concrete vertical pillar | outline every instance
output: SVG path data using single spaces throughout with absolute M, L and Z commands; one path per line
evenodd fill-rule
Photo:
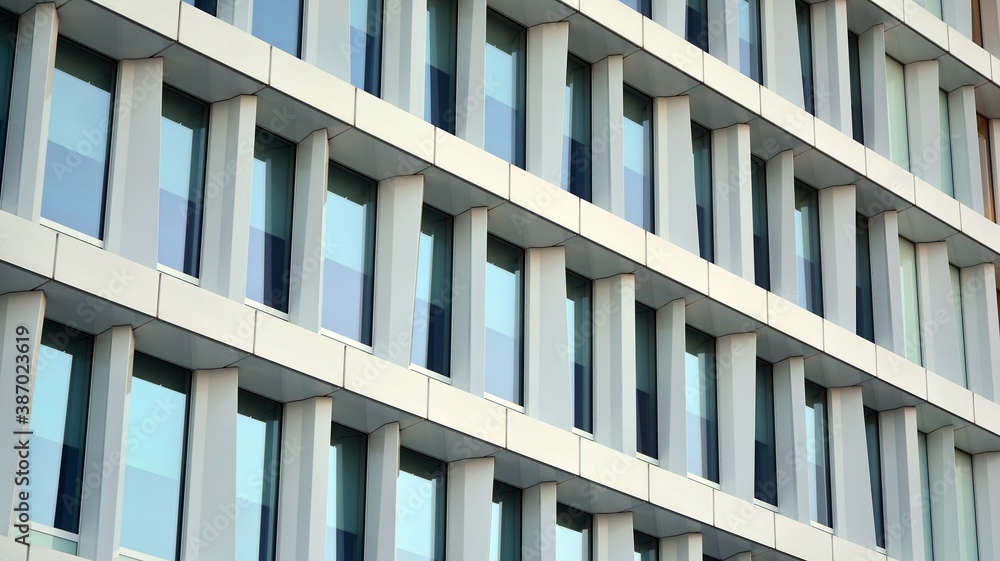
M 798 48 L 798 31 L 795 0 L 761 0 L 761 37 L 763 53 L 763 69 L 764 85 L 798 106 L 804 107 L 804 98 L 802 85 L 800 52 Z
M 974 486 L 976 497 L 976 514 L 979 555 L 980 559 L 1000 559 L 1000 534 L 996 530 L 1000 525 L 1000 452 L 987 452 L 973 456 L 973 468 Z
M 694 254 L 699 254 L 698 236 L 692 236 L 691 232 L 697 232 L 697 211 L 691 126 L 690 99 L 687 95 L 669 98 L 662 97 L 653 99 L 653 148 L 657 154 L 653 157 L 654 223 L 657 235 Z
M 594 328 L 594 440 L 628 455 L 636 454 L 636 412 L 635 288 L 635 279 L 633 275 L 627 274 L 593 281 L 594 309 L 602 310 L 603 322 L 595 315 Z
M 687 448 L 686 377 L 685 373 L 686 349 L 686 312 L 684 299 L 677 299 L 658 309 L 656 313 L 657 371 L 657 423 L 658 445 L 660 466 L 685 477 L 688 473 Z
M 888 556 L 895 559 L 923 559 L 924 532 L 930 530 L 923 527 L 921 496 L 921 468 L 918 445 L 917 413 L 915 407 L 904 407 L 895 410 L 879 412 L 879 420 L 884 506 L 884 515 L 886 522 L 886 548 Z
M 351 23 L 352 17 L 350 0 L 304 0 L 303 5 L 301 59 L 347 82 L 351 82 Z M 382 14 L 377 14 L 380 19 Z
M 375 356 L 408 368 L 410 362 L 419 247 L 423 201 L 424 175 L 412 175 L 387 179 L 379 182 L 377 200 L 375 270 L 392 273 L 379 275 L 375 278 L 373 322 L 373 349 Z
M 955 198 L 981 214 L 985 211 L 979 149 L 977 116 L 974 86 L 968 85 L 956 89 L 948 94 L 948 105 L 952 167 Z
M 953 426 L 949 425 L 927 434 L 927 450 L 928 480 L 930 492 L 934 559 L 960 559 L 960 531 L 958 519 L 958 501 L 956 479 L 954 435 Z
M 201 275 L 201 287 L 221 295 L 241 302 L 245 300 L 249 244 L 250 212 L 253 182 L 253 157 L 255 141 L 256 96 L 239 96 L 211 105 L 207 157 L 207 182 L 204 209 Z
M 856 225 L 856 191 L 854 185 L 845 185 L 819 190 L 819 222 L 821 245 L 822 279 L 825 318 L 852 332 L 856 332 L 856 298 L 856 273 L 857 265 L 855 233 Z
M 33 410 L 34 383 L 37 375 L 36 368 L 29 366 L 27 374 L 18 365 L 16 356 L 27 355 L 29 365 L 39 364 L 40 344 L 46 304 L 45 293 L 40 291 L 0 294 L 0 389 L 12 404 L 15 395 L 27 395 L 29 411 Z M 11 531 L 17 522 L 13 506 L 19 503 L 18 496 L 22 486 L 14 484 L 14 475 L 18 470 L 19 457 L 14 448 L 24 435 L 15 434 L 15 431 L 31 430 L 28 426 L 18 423 L 14 414 L 9 414 L 1 421 L 4 430 L 0 431 L 0 442 L 8 452 L 0 455 L 0 469 L 11 476 L 0 479 L 0 535 L 14 537 L 20 536 L 20 531 Z M 16 390 L 18 385 L 26 389 L 27 393 Z
M 332 399 L 328 397 L 315 397 L 302 401 L 292 402 L 285 405 L 282 426 L 282 459 L 279 485 L 277 543 L 277 558 L 285 560 L 324 561 L 326 557 L 326 543 L 332 410 Z
M 125 464 L 124 460 L 129 400 L 134 348 L 134 338 L 131 326 L 116 326 L 95 337 L 83 481 L 99 481 L 98 485 L 89 488 L 90 492 L 83 492 L 80 509 L 79 556 L 89 559 L 113 559 L 119 547 Z
M 527 30 L 527 82 L 533 86 L 527 88 L 526 103 L 526 170 L 555 185 L 561 185 L 565 126 L 566 85 L 569 33 L 569 22 L 564 21 L 533 26 Z
M 427 11 L 426 0 L 386 0 L 384 4 L 382 73 L 382 99 L 414 115 L 424 118 L 425 105 L 426 43 L 426 25 Z
M 479 397 L 485 394 L 486 278 L 487 209 L 483 207 L 473 208 L 454 218 L 454 269 L 453 274 L 454 284 L 452 308 L 452 384 Z
M 252 29 L 252 1 L 240 0 L 218 0 L 217 6 L 216 16 L 221 20 L 249 33 Z
M 0 209 L 36 223 L 41 215 L 42 191 L 49 125 L 51 96 L 58 31 L 58 19 L 55 3 L 35 4 L 20 16 L 15 44 L 14 67 L 8 114 L 7 144 L 4 155 L 2 185 L 0 192 Z
M 557 561 L 557 554 L 555 543 L 555 537 L 557 533 L 557 517 L 556 513 L 557 487 L 556 482 L 543 482 L 524 490 L 522 496 L 523 505 L 522 532 L 522 558 L 527 559 L 533 559 L 537 561 Z
M 112 133 L 105 235 L 105 249 L 150 268 L 156 268 L 158 261 L 158 228 L 160 149 L 160 130 L 162 108 L 163 58 L 149 58 L 138 60 L 123 60 L 119 62 L 114 111 L 115 121 Z
M 660 539 L 659 544 L 659 559 L 662 561 L 703 561 L 703 535 L 699 533 L 689 533 Z
M 614 561 L 632 559 L 635 547 L 632 516 L 631 512 L 610 514 L 598 514 L 593 517 L 593 542 L 594 552 L 592 558 L 596 561 Z
M 810 524 L 810 504 L 808 463 L 805 453 L 808 443 L 805 412 L 804 361 L 802 357 L 791 357 L 773 365 L 775 432 L 779 513 L 804 523 Z
M 745 124 L 737 124 L 724 129 L 712 130 L 712 176 L 714 196 L 715 263 L 733 273 L 753 282 L 755 277 L 753 246 L 753 212 L 752 203 L 750 143 L 750 126 Z
M 859 35 L 859 58 L 864 138 L 866 146 L 886 158 L 890 158 L 890 149 L 888 116 L 887 81 L 885 63 L 885 45 L 884 24 L 878 24 Z
M 525 374 L 525 411 L 529 415 L 565 430 L 572 430 L 574 423 L 574 413 L 572 400 L 567 398 L 572 394 L 571 376 L 557 374 L 570 372 L 569 356 L 565 349 L 569 348 L 566 305 L 566 281 L 565 248 L 560 246 L 545 248 L 530 248 L 525 251 L 525 263 L 526 267 L 525 284 L 526 289 L 524 339 L 526 363 Z
M 364 559 L 395 559 L 396 551 L 396 527 L 400 436 L 398 423 L 391 423 L 381 427 L 369 435 L 368 444 L 367 481 L 365 518 Z
M 494 457 L 468 459 L 450 463 L 448 467 L 447 488 L 447 506 L 446 559 L 487 560 L 490 556 L 491 521 L 493 501 Z
M 739 69 L 740 63 L 739 29 L 738 12 L 738 0 L 708 0 L 707 5 L 709 13 L 708 19 L 709 23 L 708 32 L 709 54 L 734 68 Z
M 747 467 L 754 465 L 755 450 L 756 360 L 756 331 L 719 337 L 716 341 L 719 459 L 720 484 L 722 491 L 748 502 L 754 502 L 755 472 Z
M 186 561 L 235 561 L 237 536 L 234 516 L 238 509 L 236 491 L 236 472 L 238 409 L 238 370 L 234 368 L 216 370 L 198 370 L 192 374 L 185 476 L 184 513 L 182 517 L 182 558 Z M 216 518 L 228 519 L 229 523 L 217 529 L 212 526 Z
M 486 82 L 485 67 L 486 51 L 487 0 L 457 0 L 458 17 L 456 71 L 456 112 L 455 119 L 456 135 L 478 147 L 485 147 Z M 529 45 L 527 54 L 530 58 L 532 50 Z
M 854 543 L 867 546 L 875 543 L 875 530 L 862 391 L 860 386 L 838 388 L 829 388 L 827 395 L 829 410 L 829 443 L 831 474 L 833 525 L 836 534 Z
M 898 219 L 896 211 L 890 210 L 869 218 L 869 240 L 873 296 L 875 343 L 901 356 L 905 356 L 905 340 L 901 294 Z
M 942 17 L 943 21 L 961 33 L 967 38 L 971 40 L 973 35 L 972 7 L 971 2 L 956 0 L 941 0 L 942 12 Z
M 592 122 L 594 143 L 592 147 L 593 185 L 592 196 L 594 204 L 620 217 L 624 217 L 625 199 L 624 186 L 623 91 L 623 56 L 614 55 L 594 63 L 592 70 L 592 105 L 593 117 Z
M 296 158 L 293 195 L 291 252 L 290 269 L 292 278 L 298 281 L 290 283 L 289 298 L 289 321 L 312 332 L 318 332 L 321 324 L 323 281 L 323 244 L 325 228 L 325 203 L 329 162 L 329 146 L 325 128 L 315 131 L 298 144 L 295 153 Z
M 686 37 L 686 0 L 652 0 L 651 5 L 651 13 L 653 21 L 661 25 L 680 37 Z
M 798 282 L 795 225 L 795 185 L 793 151 L 787 150 L 776 155 L 766 162 L 765 170 L 767 187 L 767 214 L 769 234 L 768 238 L 771 282 L 771 291 L 791 302 L 798 302 Z
M 904 74 L 910 170 L 913 174 L 939 189 L 942 189 L 941 174 L 939 72 L 937 60 L 917 61 L 904 66 Z
M 983 48 L 995 55 L 1000 52 L 1000 3 L 996 0 L 980 0 L 980 13 Z
M 1000 322 L 998 313 L 995 265 L 987 263 L 961 269 L 961 292 L 969 389 L 994 401 L 1000 401 L 1000 331 L 996 330 Z
M 847 0 L 826 0 L 812 5 L 812 33 L 814 64 L 814 79 L 816 95 L 816 116 L 848 136 L 852 136 L 852 120 L 851 87 L 848 44 L 846 40 L 848 32 L 847 17 Z
M 932 318 L 932 323 L 921 322 L 920 343 L 923 350 L 923 365 L 929 369 L 962 386 L 966 385 L 964 374 L 961 370 L 959 353 L 965 351 L 958 346 L 958 322 L 962 318 L 955 318 L 955 310 L 951 295 L 950 267 L 946 242 L 916 244 L 916 252 L 918 287 L 918 306 L 922 318 Z

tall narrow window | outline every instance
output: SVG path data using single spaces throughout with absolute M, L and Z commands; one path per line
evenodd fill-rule
M 455 130 L 457 47 L 457 2 L 453 0 L 427 0 L 427 28 L 425 100 L 425 119 L 435 126 L 454 134 Z
M 487 21 L 486 54 L 486 129 L 485 150 L 521 168 L 525 167 L 525 133 L 526 33 L 524 29 L 498 14 L 490 12 Z
M 365 493 L 367 454 L 367 435 L 337 424 L 332 424 L 329 457 L 328 495 L 326 519 L 326 561 L 363 561 L 363 539 L 365 504 Z
M 426 206 L 423 210 L 419 247 L 417 279 L 413 329 L 413 343 L 411 361 L 415 364 L 444 376 L 450 376 L 451 351 L 452 251 L 453 229 L 452 217 Z
M 929 471 L 927 449 L 927 434 L 918 431 L 918 449 L 920 477 L 920 488 L 921 510 L 923 520 L 924 536 L 924 549 L 926 561 L 933 561 L 933 542 L 932 519 L 931 509 L 933 508 L 933 504 L 930 491 Z
M 624 4 L 644 15 L 648 18 L 652 18 L 651 11 L 651 0 L 619 0 Z
M 762 69 L 761 28 L 760 19 L 761 13 L 760 0 L 738 0 L 738 14 L 740 61 L 740 72 L 761 84 L 762 81 Z
M 889 138 L 890 160 L 905 169 L 909 170 L 909 156 L 906 101 L 905 90 L 904 69 L 902 64 L 886 55 L 886 68 Z
M 757 358 L 756 375 L 756 402 L 755 413 L 756 417 L 755 428 L 756 435 L 755 442 L 755 498 L 764 502 L 777 506 L 777 474 L 775 428 L 774 419 L 774 398 L 772 365 Z
M 252 34 L 257 37 L 278 48 L 297 57 L 300 53 L 302 6 L 302 0 L 253 0 L 252 7 Z
M 795 183 L 795 221 L 798 291 L 799 305 L 818 315 L 823 316 L 822 270 L 821 266 L 818 194 L 815 190 L 800 182 Z
M 826 389 L 806 381 L 805 388 L 806 415 L 808 471 L 809 479 L 811 520 L 832 528 L 832 513 L 827 426 L 827 414 Z
M 247 283 L 247 298 L 286 313 L 288 308 L 292 206 L 294 161 L 294 145 L 258 128 L 254 151 L 253 179 Z
M 811 114 L 815 114 L 815 97 L 814 74 L 811 17 L 811 5 L 803 0 L 796 0 L 796 10 L 802 81 L 804 100 L 804 109 Z
M 980 0 L 971 0 L 972 8 L 972 37 L 973 42 L 983 48 L 982 25 L 981 4 Z
M 0 45 L 0 167 L 4 160 L 7 131 L 9 107 L 14 64 L 15 41 L 3 41 Z M 17 37 L 18 16 L 0 9 L 0 36 L 7 37 Z
M 939 136 L 940 158 L 940 190 L 950 196 L 954 197 L 953 164 L 951 148 L 951 137 L 948 96 L 946 92 L 939 90 Z
M 989 219 L 993 221 L 997 221 L 995 210 L 996 207 L 993 174 L 993 157 L 992 144 L 990 136 L 990 121 L 980 114 L 977 114 L 977 127 L 979 146 L 980 165 L 982 181 L 984 205 L 984 215 Z
M 351 56 L 350 65 L 352 85 L 362 89 L 375 96 L 380 96 L 380 88 L 382 49 L 382 30 L 383 0 L 350 0 L 351 46 Z
M 687 448 L 688 462 L 688 471 L 692 474 L 715 482 L 719 482 L 718 429 L 715 342 L 713 338 L 691 328 L 687 328 L 685 361 L 686 379 Z
M 279 448 L 281 405 L 265 398 L 241 390 L 238 397 L 238 407 L 236 481 L 237 496 L 243 499 L 236 510 L 236 560 L 241 561 L 273 561 L 275 553 L 277 518 L 277 496 L 280 459 Z
M 182 498 L 188 399 L 190 376 L 188 371 L 138 353 L 135 355 L 129 396 L 127 444 L 121 518 L 121 546 L 159 559 L 172 560 L 178 558 L 180 510 Z
M 590 281 L 567 271 L 566 279 L 567 287 L 567 313 L 569 361 L 573 395 L 574 417 L 574 427 L 589 433 L 593 433 L 593 372 L 592 368 L 593 356 L 593 306 L 592 287 Z
M 65 40 L 60 40 L 57 45 L 51 97 L 50 121 L 47 142 L 41 216 L 95 239 L 103 238 L 105 218 L 106 189 L 112 120 L 112 104 L 116 75 L 116 66 L 114 62 Z
M 556 561 L 592 561 L 592 515 L 562 504 L 557 504 L 556 512 L 557 516 L 556 539 Z
M 631 88 L 626 87 L 624 94 L 624 112 L 623 127 L 625 183 L 625 217 L 628 221 L 649 231 L 653 231 L 653 210 L 652 169 L 653 147 L 652 128 L 653 124 L 651 99 Z
M 882 491 L 883 487 L 883 481 L 881 465 L 881 451 L 879 425 L 879 412 L 865 408 L 865 422 L 869 470 L 870 476 L 875 529 L 876 545 L 881 548 L 885 548 L 885 530 L 884 507 Z
M 592 126 L 592 97 L 591 64 L 571 55 L 567 64 L 566 100 L 563 161 L 562 188 L 589 202 L 592 198 L 592 161 L 591 148 Z
M 979 561 L 979 554 L 977 540 L 977 526 L 973 472 L 973 461 L 971 456 L 963 451 L 955 449 L 955 475 L 958 500 L 958 522 L 960 549 L 959 561 Z
M 43 328 L 34 389 L 30 429 L 33 433 L 31 455 L 33 469 L 26 490 L 31 494 L 31 522 L 73 535 L 78 534 L 79 529 L 86 433 L 93 346 L 92 338 L 77 331 L 47 320 Z M 48 534 L 36 527 L 32 530 L 31 543 L 74 554 L 77 550 L 74 541 Z
M 491 520 L 490 561 L 517 561 L 521 559 L 521 526 L 522 498 L 520 490 L 495 480 L 493 490 Z
M 324 328 L 365 344 L 371 344 L 375 231 L 375 182 L 332 164 L 329 168 L 325 208 L 325 222 L 322 324 Z
M 659 542 L 656 538 L 640 532 L 634 532 L 634 561 L 657 561 L 658 557 Z
M 922 365 L 922 354 L 920 336 L 920 313 L 918 297 L 918 283 L 915 248 L 913 243 L 903 238 L 899 238 L 899 254 L 903 327 L 906 358 L 915 363 Z
M 180 272 L 195 277 L 199 275 L 208 121 L 208 105 L 168 87 L 164 87 L 162 100 L 158 255 L 159 263 Z
M 708 0 L 686 0 L 685 39 L 707 53 L 709 49 L 708 24 Z
M 523 250 L 491 236 L 487 245 L 487 266 L 486 365 L 486 393 L 516 404 L 521 404 L 523 395 Z
M 856 219 L 855 241 L 856 245 L 856 326 L 858 335 L 874 343 L 873 286 L 872 288 L 869 228 L 868 218 L 857 214 Z
M 714 209 L 712 179 L 712 148 L 710 131 L 692 122 L 692 133 L 697 216 L 700 256 L 710 262 L 714 262 Z
M 638 452 L 653 458 L 658 456 L 657 443 L 656 340 L 656 311 L 636 302 L 635 309 L 636 388 L 637 440 Z
M 755 273 L 755 284 L 766 290 L 770 290 L 769 240 L 769 236 L 767 212 L 768 208 L 767 201 L 766 163 L 754 156 L 751 160 L 751 175 L 754 255 Z
M 864 144 L 864 130 L 862 96 L 862 91 L 860 69 L 860 57 L 859 36 L 855 33 L 848 31 L 848 43 L 849 65 L 851 88 L 852 122 L 853 137 L 855 141 Z
M 396 513 L 396 558 L 400 561 L 444 561 L 446 521 L 446 484 L 447 464 L 410 450 L 402 449 L 400 453 L 400 467 L 398 477 L 398 491 Z
M 966 361 L 966 346 L 964 326 L 964 315 L 963 311 L 961 275 L 959 267 L 951 265 L 950 270 L 951 291 L 950 298 L 953 304 L 953 314 L 958 344 L 957 352 L 959 361 L 959 370 L 961 374 L 964 387 L 968 387 L 968 381 Z

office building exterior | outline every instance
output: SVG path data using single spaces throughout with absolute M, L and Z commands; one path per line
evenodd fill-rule
M 0 0 L 0 163 L 0 448 L 0 560 L 259 561 L 1000 560 L 1000 224 L 1000 4 L 993 0 L 337 0 Z

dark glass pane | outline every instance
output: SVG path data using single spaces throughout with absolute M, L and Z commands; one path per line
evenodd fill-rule
M 193 5 L 202 10 L 214 16 L 216 15 L 217 11 L 217 0 L 181 0 L 184 2 Z
M 805 387 L 806 403 L 807 449 L 810 496 L 811 519 L 826 526 L 832 526 L 832 512 L 829 461 L 827 421 L 826 389 L 806 381 Z
M 367 434 L 333 423 L 331 432 L 328 498 L 326 518 L 326 561 L 363 561 L 363 538 L 367 452 Z
M 491 236 L 487 245 L 487 278 L 486 351 L 486 392 L 516 404 L 523 403 L 523 250 Z
M 738 0 L 738 9 L 739 40 L 740 60 L 740 69 L 743 74 L 760 83 L 762 82 L 762 53 L 760 35 L 760 17 L 761 13 L 760 0 Z
M 252 34 L 257 37 L 278 48 L 297 57 L 300 52 L 300 40 L 302 4 L 301 0 L 253 0 L 252 19 Z
M 656 311 L 636 302 L 635 307 L 636 389 L 637 437 L 637 447 L 639 453 L 656 458 L 658 454 L 656 371 Z
M 592 90 L 591 65 L 571 55 L 568 60 L 567 71 L 566 100 L 563 165 L 562 188 L 589 202 L 592 198 Z
M 255 141 L 247 284 L 247 297 L 255 301 L 287 313 L 289 296 L 293 179 L 295 160 L 294 145 L 258 128 Z
M 797 181 L 795 187 L 795 220 L 798 290 L 799 305 L 818 315 L 823 316 L 822 270 L 821 265 L 818 195 L 817 191 Z
M 451 351 L 452 281 L 452 255 L 453 222 L 451 217 L 428 207 L 424 207 L 421 225 L 413 332 L 412 363 L 446 376 L 450 376 Z
M 446 484 L 447 464 L 406 449 L 401 449 L 396 516 L 396 561 L 444 561 L 446 522 Z
M 652 17 L 651 12 L 651 0 L 619 0 L 624 4 L 644 15 L 645 17 L 650 18 Z
M 770 290 L 769 238 L 768 221 L 767 213 L 768 209 L 767 200 L 766 163 L 758 158 L 752 158 L 751 163 L 752 204 L 753 224 L 754 259 L 755 267 L 755 283 L 766 290 Z
M 685 33 L 687 41 L 707 52 L 709 48 L 708 5 L 708 0 L 686 0 L 686 26 Z
M 693 474 L 715 482 L 719 481 L 718 423 L 716 375 L 715 339 L 688 327 L 686 334 L 686 352 L 685 359 L 686 381 L 686 393 L 688 471 Z
M 811 5 L 801 0 L 797 0 L 796 5 L 800 58 L 805 110 L 811 114 L 815 114 L 815 101 L 813 71 L 811 22 Z
M 270 561 L 274 559 L 277 521 L 277 500 L 280 462 L 279 451 L 281 404 L 241 390 L 238 397 L 237 456 L 236 486 L 237 496 L 241 498 L 236 511 L 237 561 Z
M 14 50 L 15 40 L 7 40 L 0 43 L 0 167 L 4 160 L 8 123 L 8 117 L 13 71 L 15 48 Z M 18 17 L 8 12 L 0 10 L 0 36 L 11 38 L 17 37 L 18 23 Z
M 625 219 L 634 224 L 652 232 L 654 226 L 653 199 L 653 181 L 652 162 L 653 158 L 652 105 L 650 98 L 626 86 L 623 99 L 624 105 L 623 132 L 625 185 Z
M 693 156 L 694 162 L 698 233 L 699 239 L 700 256 L 709 261 L 714 261 L 714 217 L 712 177 L 711 135 L 710 131 L 692 122 Z
M 593 354 L 593 316 L 592 285 L 589 281 L 568 271 L 566 276 L 567 288 L 567 306 L 568 344 L 573 395 L 574 415 L 574 426 L 586 432 L 593 432 L 593 372 L 592 368 Z
M 638 532 L 634 532 L 634 561 L 657 561 L 658 557 L 659 540 L 651 536 Z
M 486 73 L 487 79 L 485 83 L 486 125 L 485 150 L 519 167 L 525 167 L 525 130 L 526 34 L 523 28 L 496 14 L 490 13 L 487 20 L 486 39 Z
M 981 114 L 977 114 L 977 131 L 979 146 L 980 164 L 983 190 L 984 206 L 984 215 L 992 221 L 996 221 L 995 206 L 995 199 L 993 175 L 993 162 L 992 143 L 990 137 L 990 121 Z
M 350 7 L 351 33 L 351 84 L 375 96 L 380 96 L 382 47 L 382 24 L 383 4 L 382 0 L 351 0 Z
M 425 93 L 425 119 L 436 126 L 453 134 L 455 131 L 456 91 L 457 4 L 454 0 L 427 0 L 427 55 Z
M 773 505 L 777 507 L 777 472 L 774 415 L 774 401 L 772 368 L 771 364 L 758 359 L 756 368 L 755 449 L 755 498 Z
M 499 482 L 494 481 L 491 518 L 492 516 L 490 551 L 490 561 L 519 561 L 521 557 L 521 523 L 522 501 L 521 490 Z
M 562 504 L 557 504 L 556 551 L 556 561 L 592 561 L 592 515 Z
M 868 219 L 858 214 L 856 221 L 856 310 L 857 334 L 874 343 L 873 293 L 871 275 L 871 266 L 868 223 Z
M 852 32 L 848 32 L 849 66 L 851 86 L 852 120 L 853 137 L 855 141 L 864 144 L 864 130 L 860 70 L 859 36 Z
M 865 422 L 868 451 L 868 464 L 870 476 L 876 539 L 876 546 L 885 548 L 885 531 L 884 508 L 882 491 L 883 483 L 881 465 L 881 454 L 878 412 L 865 408 Z

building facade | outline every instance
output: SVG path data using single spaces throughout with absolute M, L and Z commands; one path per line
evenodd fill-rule
M 0 0 L 0 163 L 0 447 L 0 559 L 26 561 L 413 561 L 1000 560 L 1000 227 L 996 205 L 1000 181 L 1000 4 L 995 0 L 464 0 Z

